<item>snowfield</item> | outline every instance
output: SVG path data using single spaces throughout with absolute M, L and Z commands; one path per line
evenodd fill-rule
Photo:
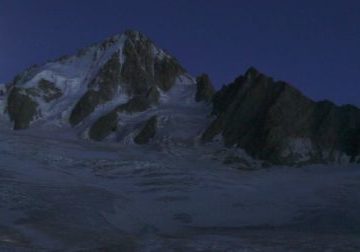
M 335 166 L 283 167 L 244 169 L 235 163 L 224 165 L 227 151 L 217 146 L 160 146 L 155 144 L 146 146 L 125 145 L 120 143 L 96 143 L 78 139 L 65 129 L 10 131 L 5 121 L 0 131 L 0 251 L 249 251 L 360 251 L 360 166 L 339 167 Z

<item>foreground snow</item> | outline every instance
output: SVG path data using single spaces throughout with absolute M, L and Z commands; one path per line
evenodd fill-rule
M 243 170 L 223 165 L 224 153 L 219 147 L 157 146 L 141 147 L 111 143 L 92 143 L 80 140 L 63 130 L 38 132 L 34 130 L 11 132 L 4 128 L 0 130 L 0 251 L 7 251 L 275 251 L 360 251 L 360 166 L 339 167 L 316 166 L 301 168 L 267 168 L 251 170 Z

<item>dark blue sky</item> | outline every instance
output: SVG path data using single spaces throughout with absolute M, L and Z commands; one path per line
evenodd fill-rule
M 217 87 L 229 82 L 252 65 L 275 78 L 287 81 L 300 89 L 307 95 L 315 99 L 331 99 L 338 103 L 354 103 L 360 106 L 360 82 L 359 78 L 360 62 L 360 1 L 354 0 L 321 1 L 263 0 L 242 1 L 238 0 L 148 0 L 144 1 L 128 0 L 60 0 L 56 1 L 44 0 L 0 0 L 0 82 L 9 81 L 14 75 L 30 65 L 75 52 L 78 49 L 130 28 L 138 30 L 146 34 L 160 46 L 175 55 L 190 73 L 196 75 L 202 72 L 208 72 Z

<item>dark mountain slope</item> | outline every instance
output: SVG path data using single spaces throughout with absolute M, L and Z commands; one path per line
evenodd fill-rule
M 244 76 L 240 76 L 232 83 L 224 87 L 215 94 L 213 112 L 216 118 L 202 136 L 203 141 L 211 141 L 218 133 L 222 135 L 226 146 L 234 146 L 245 149 L 249 154 L 259 159 L 267 160 L 276 164 L 287 164 L 303 162 L 331 162 L 348 160 L 354 162 L 359 160 L 358 156 L 360 151 L 360 110 L 352 105 L 339 106 L 327 101 L 315 102 L 305 96 L 299 91 L 285 82 L 275 81 L 251 67 Z

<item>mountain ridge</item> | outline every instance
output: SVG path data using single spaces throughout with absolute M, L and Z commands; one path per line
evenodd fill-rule
M 155 85 L 155 79 L 159 88 L 163 90 L 169 89 L 174 83 L 177 76 L 185 75 L 185 71 L 174 58 L 155 46 L 147 37 L 136 31 L 128 31 L 120 35 L 113 36 L 102 42 L 79 51 L 76 55 L 59 58 L 58 60 L 50 61 L 41 66 L 35 66 L 18 75 L 10 85 L 12 88 L 9 97 L 18 97 L 14 100 L 21 100 L 30 107 L 36 106 L 41 103 L 48 103 L 59 98 L 73 96 L 72 100 L 80 99 L 76 105 L 67 105 L 75 108 L 70 114 L 70 122 L 74 127 L 93 112 L 97 106 L 106 103 L 122 93 L 128 96 L 145 95 L 150 87 Z M 15 104 L 10 101 L 8 104 L 9 112 L 15 124 L 15 129 L 28 128 L 31 121 L 38 117 L 43 118 L 46 106 L 41 106 L 42 112 L 34 113 L 35 108 L 26 113 L 33 114 L 20 123 L 16 123 L 23 118 L 18 110 L 22 110 L 21 104 Z M 29 96 L 36 104 L 29 102 Z M 41 84 L 46 82 L 46 86 Z
M 216 93 L 214 100 L 214 107 L 212 113 L 216 118 L 202 136 L 203 141 L 209 141 L 218 134 L 222 134 L 226 146 L 235 146 L 243 148 L 253 156 L 265 160 L 269 160 L 273 163 L 280 164 L 324 162 L 329 161 L 340 162 L 344 159 L 353 162 L 359 162 L 360 118 L 360 110 L 354 106 L 350 105 L 338 106 L 328 101 L 322 101 L 316 102 L 305 96 L 298 90 L 285 82 L 277 81 L 259 72 L 254 68 L 250 68 L 244 75 L 237 78 L 233 82 Z
M 244 150 L 252 157 L 274 164 L 298 164 L 324 162 L 360 162 L 360 110 L 352 105 L 338 106 L 328 101 L 317 102 L 307 97 L 297 89 L 283 81 L 275 81 L 252 67 L 229 84 L 219 90 L 215 90 L 208 75 L 202 74 L 196 78 L 189 75 L 175 58 L 156 46 L 148 37 L 137 31 L 127 31 L 80 50 L 75 55 L 63 57 L 48 62 L 43 65 L 31 67 L 15 77 L 8 87 L 5 112 L 16 130 L 52 123 L 61 127 L 65 125 L 78 132 L 79 136 L 97 141 L 116 141 L 134 144 L 141 144 L 170 142 L 192 146 L 199 142 L 205 145 L 219 138 L 227 148 L 237 147 Z

